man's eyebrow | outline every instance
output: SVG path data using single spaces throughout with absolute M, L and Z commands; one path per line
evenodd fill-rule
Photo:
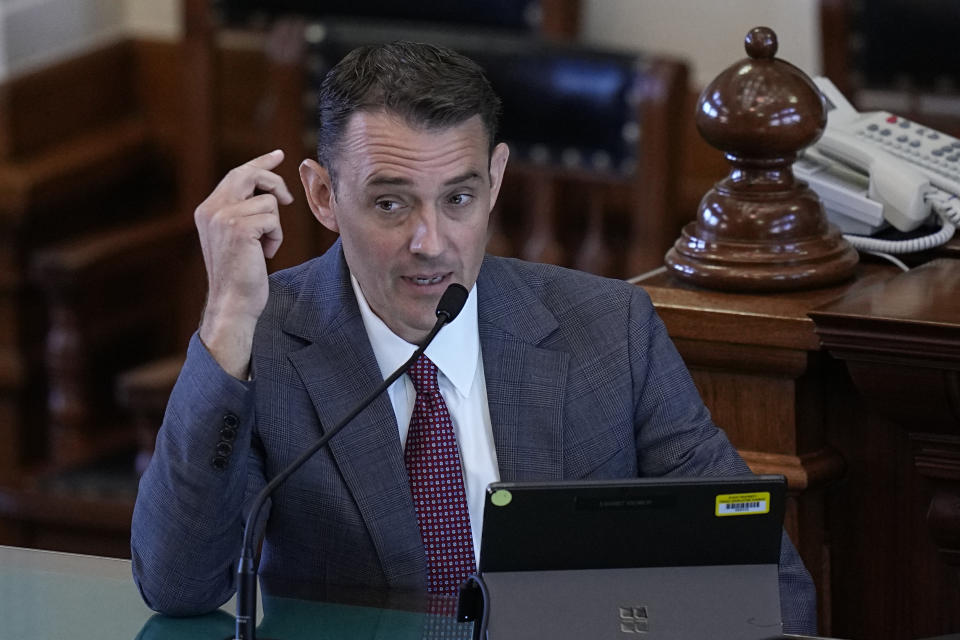
M 375 176 L 366 183 L 368 186 L 391 185 L 397 185 L 402 186 L 411 184 L 410 180 L 402 177 L 384 176 Z
M 478 172 L 471 170 L 467 171 L 444 182 L 444 186 L 449 186 L 465 182 L 476 180 L 482 180 L 482 176 Z

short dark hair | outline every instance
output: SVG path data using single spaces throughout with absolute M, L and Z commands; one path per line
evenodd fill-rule
M 480 116 L 487 135 L 491 154 L 495 143 L 501 103 L 480 66 L 472 60 L 450 49 L 429 44 L 398 41 L 388 44 L 364 46 L 352 50 L 326 74 L 319 91 L 317 116 L 318 122 L 317 156 L 319 163 L 328 170 L 335 182 L 333 165 L 344 130 L 351 115 L 359 111 L 384 111 L 398 115 L 412 126 L 428 128 L 446 128 L 460 124 L 476 115 Z

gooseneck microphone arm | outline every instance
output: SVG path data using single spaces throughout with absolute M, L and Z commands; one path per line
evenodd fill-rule
M 256 581 L 257 573 L 254 558 L 255 528 L 262 506 L 272 492 L 345 426 L 410 368 L 423 353 L 443 326 L 453 320 L 459 313 L 466 301 L 469 292 L 461 285 L 454 282 L 446 289 L 439 302 L 436 311 L 437 321 L 422 343 L 408 360 L 389 376 L 340 421 L 265 485 L 252 502 L 245 527 L 238 570 L 236 613 L 236 640 L 255 640 L 256 612 Z

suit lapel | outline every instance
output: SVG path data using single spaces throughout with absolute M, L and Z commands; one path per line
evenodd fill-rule
M 478 280 L 479 328 L 489 407 L 501 479 L 510 481 L 559 479 L 563 477 L 563 410 L 569 355 L 543 346 L 559 324 L 506 260 L 487 257 Z M 319 418 L 321 432 L 334 426 L 382 380 L 349 280 L 349 276 L 339 243 L 315 262 L 305 287 L 284 323 L 284 330 L 311 343 L 288 356 L 304 383 Z M 384 393 L 330 442 L 330 451 L 369 531 L 390 587 L 416 587 L 424 585 L 426 563 L 408 482 L 395 416 L 388 397 Z
M 283 329 L 312 342 L 288 356 L 303 381 L 319 418 L 321 433 L 333 427 L 383 380 L 367 337 L 338 242 L 317 264 L 310 276 L 309 282 L 288 315 Z M 425 560 L 414 508 L 409 489 L 395 415 L 385 392 L 330 441 L 330 451 L 371 535 L 389 586 L 396 587 L 417 586 L 425 580 Z
M 484 263 L 478 283 L 479 328 L 490 415 L 501 479 L 505 481 L 530 481 L 563 478 L 563 408 L 569 358 L 568 354 L 540 346 L 559 327 L 556 319 L 512 269 L 509 261 L 488 257 Z

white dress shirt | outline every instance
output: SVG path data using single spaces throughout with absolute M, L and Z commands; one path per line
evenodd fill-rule
M 460 314 L 440 331 L 425 353 L 437 365 L 439 389 L 449 411 L 458 442 L 474 546 L 475 560 L 479 561 L 482 517 L 487 484 L 500 480 L 489 411 L 479 337 L 476 286 L 474 285 Z M 384 380 L 407 360 L 418 347 L 395 335 L 370 308 L 355 277 L 351 276 L 351 281 L 359 306 L 366 331 Z M 387 389 L 396 417 L 401 444 L 405 445 L 416 397 L 416 391 L 408 375 L 404 375 Z

